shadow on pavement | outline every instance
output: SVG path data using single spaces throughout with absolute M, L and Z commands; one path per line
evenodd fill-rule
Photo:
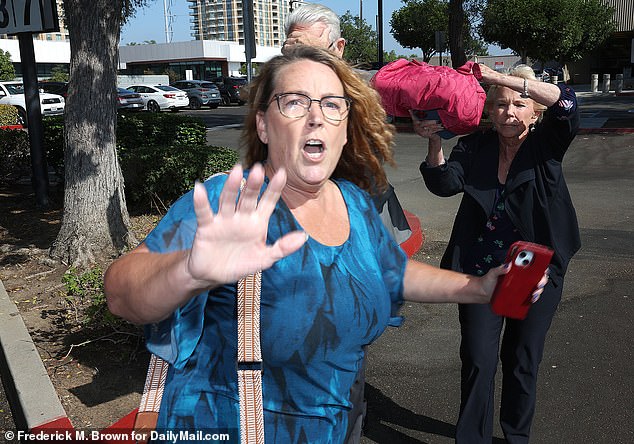
M 451 438 L 455 437 L 455 425 L 418 414 L 399 405 L 372 385 L 366 383 L 365 393 L 368 404 L 368 410 L 363 435 L 377 443 L 427 443 L 399 431 L 398 428 L 403 428 Z

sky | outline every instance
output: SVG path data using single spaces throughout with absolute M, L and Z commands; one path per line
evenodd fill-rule
M 131 42 L 141 43 L 147 40 L 154 40 L 158 43 L 166 43 L 164 2 L 170 4 L 170 0 L 150 0 L 149 5 L 143 8 L 138 9 L 136 15 L 122 28 L 121 45 L 125 45 Z M 360 8 L 362 7 L 362 15 L 365 21 L 376 29 L 377 5 L 377 0 L 370 1 L 356 0 L 324 0 L 320 2 L 340 15 L 349 10 L 354 15 L 360 15 Z M 173 33 L 172 42 L 191 41 L 188 8 L 189 3 L 185 0 L 171 0 L 172 29 Z M 399 0 L 383 0 L 383 27 L 384 37 L 383 46 L 385 51 L 395 50 L 396 54 L 408 56 L 412 54 L 421 55 L 419 49 L 409 49 L 401 47 L 391 35 L 389 22 L 393 11 L 402 7 L 403 3 Z M 488 53 L 497 55 L 503 53 L 498 47 L 491 47 Z

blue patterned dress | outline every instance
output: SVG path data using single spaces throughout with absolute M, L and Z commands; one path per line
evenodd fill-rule
M 266 443 L 341 443 L 345 437 L 350 390 L 363 357 L 362 347 L 377 339 L 388 325 L 398 325 L 397 311 L 402 303 L 403 279 L 407 258 L 386 231 L 368 195 L 350 182 L 336 180 L 346 204 L 351 227 L 348 240 L 340 246 L 325 246 L 311 238 L 299 251 L 281 260 L 262 274 L 261 310 L 261 340 L 263 360 L 263 393 Z M 156 430 L 205 430 L 214 433 L 227 432 L 238 443 L 239 415 L 236 368 L 237 343 L 236 287 L 234 283 L 197 296 L 166 320 L 146 327 L 149 349 L 171 363 Z M 166 252 L 184 249 L 191 245 L 196 225 L 191 191 L 178 200 L 144 242 L 152 252 Z M 280 199 L 269 223 L 267 243 L 272 243 L 282 235 L 301 228 L 284 202 Z M 219 194 L 226 179 L 226 175 L 218 175 L 205 182 L 212 208 L 216 211 Z

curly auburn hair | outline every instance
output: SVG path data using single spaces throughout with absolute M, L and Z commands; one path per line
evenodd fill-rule
M 304 45 L 297 45 L 283 55 L 277 56 L 266 63 L 261 69 L 259 74 L 248 87 L 249 107 L 242 136 L 242 143 L 246 150 L 246 166 L 250 168 L 254 163 L 267 161 L 269 147 L 259 139 L 256 129 L 256 116 L 259 111 L 264 112 L 268 109 L 279 76 L 283 75 L 284 67 L 302 60 L 309 60 L 326 65 L 333 70 L 343 85 L 344 95 L 352 100 L 350 111 L 347 117 L 347 142 L 343 148 L 341 157 L 333 173 L 333 177 L 346 179 L 373 194 L 384 191 L 387 186 L 387 178 L 382 164 L 386 162 L 394 166 L 392 150 L 394 127 L 386 122 L 386 113 L 382 107 L 378 94 L 344 61 L 327 51 Z

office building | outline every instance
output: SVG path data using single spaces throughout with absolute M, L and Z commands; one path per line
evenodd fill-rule
M 242 0 L 186 0 L 190 3 L 189 7 L 191 20 L 192 38 L 196 40 L 219 40 L 244 44 L 244 30 Z M 260 46 L 280 47 L 285 39 L 284 30 L 284 23 L 289 11 L 289 3 L 285 0 L 253 0 L 254 9 L 254 27 L 256 44 Z

